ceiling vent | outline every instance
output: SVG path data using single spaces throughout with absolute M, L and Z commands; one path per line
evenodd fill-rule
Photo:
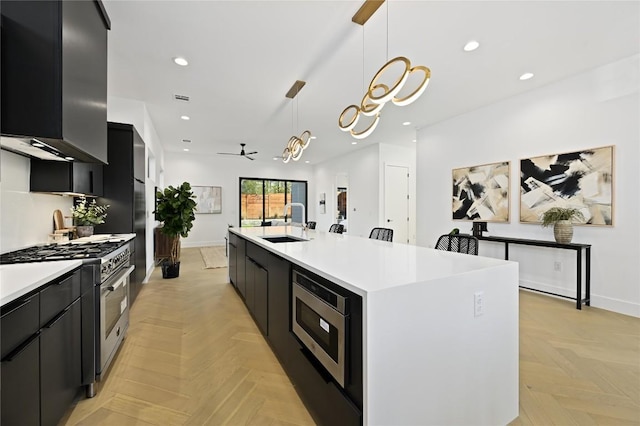
M 189 139 L 183 139 L 182 142 L 185 143 L 190 143 L 193 142 Z
M 189 102 L 190 99 L 189 96 L 176 94 L 174 96 L 175 100 L 183 101 L 188 102 Z

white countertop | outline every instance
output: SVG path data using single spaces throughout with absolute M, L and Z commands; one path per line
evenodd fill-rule
M 399 243 L 394 243 L 353 236 L 310 230 L 289 226 L 273 227 L 231 228 L 229 230 L 262 247 L 282 257 L 361 295 L 415 283 L 426 283 L 444 278 L 504 265 L 510 262 L 502 260 L 443 251 Z M 311 240 L 302 242 L 274 243 L 260 238 L 264 236 L 286 236 L 284 235 Z
M 25 294 L 77 267 L 82 264 L 82 260 L 68 260 L 64 261 L 52 261 L 12 264 L 0 265 L 0 306 L 12 301 Z M 78 238 L 61 244 L 80 244 L 87 243 L 129 241 L 135 238 L 137 234 L 132 233 L 128 234 L 95 234 L 89 237 Z
M 40 262 L 16 264 L 4 265 L 0 265 L 0 306 L 12 301 L 23 295 L 72 270 L 82 265 L 82 260 L 70 260 L 66 261 L 60 261 Z

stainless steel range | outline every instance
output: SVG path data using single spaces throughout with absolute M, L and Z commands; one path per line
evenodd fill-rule
M 129 323 L 129 288 L 130 276 L 135 267 L 131 265 L 131 242 L 117 236 L 102 241 L 85 243 L 74 241 L 64 244 L 51 244 L 32 247 L 0 255 L 0 264 L 26 263 L 63 260 L 82 260 L 82 293 L 81 297 L 82 317 L 82 382 L 87 388 L 87 397 L 93 397 L 96 392 L 95 384 L 103 378 L 126 333 Z

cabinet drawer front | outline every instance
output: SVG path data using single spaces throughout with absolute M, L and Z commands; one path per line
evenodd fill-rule
M 63 279 L 55 281 L 45 289 L 40 292 L 40 327 L 45 325 L 68 306 L 76 299 L 80 296 L 81 278 L 80 269 L 71 275 Z
M 246 256 L 251 258 L 260 266 L 266 268 L 268 264 L 269 256 L 268 252 L 264 249 L 252 243 L 247 243 L 246 250 Z
M 38 331 L 39 327 L 39 293 L 27 298 L 23 298 L 13 302 L 2 308 L 2 316 L 0 320 L 1 354 L 2 359 L 32 335 Z

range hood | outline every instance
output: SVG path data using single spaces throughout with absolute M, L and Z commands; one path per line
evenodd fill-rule
M 3 136 L 0 139 L 0 148 L 28 157 L 45 160 L 64 161 L 72 161 L 78 159 L 76 158 L 65 154 L 46 143 L 37 139 L 21 138 L 15 138 Z

